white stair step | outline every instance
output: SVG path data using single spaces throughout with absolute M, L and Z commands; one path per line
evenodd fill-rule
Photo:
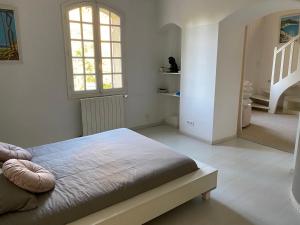
M 252 108 L 261 109 L 265 110 L 269 110 L 269 107 L 267 106 L 255 103 L 252 103 Z
M 251 99 L 256 100 L 267 102 L 269 102 L 270 101 L 268 97 L 263 95 L 253 95 L 251 98 Z

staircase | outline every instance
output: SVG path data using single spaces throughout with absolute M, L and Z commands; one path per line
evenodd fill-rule
M 279 99 L 286 90 L 292 86 L 300 82 L 300 69 L 299 65 L 300 61 L 299 52 L 300 54 L 299 47 L 299 43 L 298 43 L 300 36 L 296 36 L 290 40 L 290 41 L 279 48 L 275 47 L 274 51 L 273 66 L 271 82 L 270 95 L 268 107 L 269 113 L 275 113 L 276 111 Z M 266 99 L 262 101 L 267 102 Z
M 251 97 L 252 102 L 253 100 L 252 107 L 252 108 L 261 110 L 268 111 L 269 109 L 269 104 L 270 100 L 268 95 L 267 94 L 261 95 L 256 94 L 252 96 Z

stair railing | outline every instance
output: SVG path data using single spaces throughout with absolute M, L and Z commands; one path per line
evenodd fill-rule
M 272 74 L 271 83 L 272 86 L 284 79 L 283 74 L 284 76 L 284 68 L 286 64 L 285 59 L 286 58 L 285 56 L 288 49 L 289 48 L 290 50 L 288 60 L 288 69 L 287 73 L 285 77 L 287 77 L 292 74 L 293 71 L 292 70 L 293 61 L 295 60 L 294 57 L 297 57 L 297 63 L 298 61 L 298 54 L 296 55 L 294 55 L 295 48 L 296 42 L 300 39 L 300 35 L 298 35 L 282 46 L 278 48 L 279 47 L 275 47 L 274 51 L 273 64 Z M 276 69 L 277 57 L 278 57 L 281 56 L 280 66 L 279 71 L 279 80 L 277 81 L 275 81 Z

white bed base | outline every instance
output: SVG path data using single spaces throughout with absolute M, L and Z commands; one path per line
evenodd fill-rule
M 200 169 L 194 172 L 189 174 L 151 190 L 136 196 L 130 199 L 117 204 L 102 210 L 76 221 L 69 224 L 70 225 L 141 225 L 159 216 L 196 197 L 200 195 L 206 201 L 209 197 L 210 191 L 217 187 L 217 170 L 211 167 L 201 163 L 197 163 Z

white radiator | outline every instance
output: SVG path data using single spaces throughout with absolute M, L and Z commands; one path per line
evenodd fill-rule
M 83 99 L 81 101 L 82 118 L 83 134 L 84 136 L 93 134 L 105 131 L 124 127 L 125 124 L 124 119 L 125 121 L 124 104 L 124 95 L 117 95 L 115 96 L 110 96 L 93 98 Z

